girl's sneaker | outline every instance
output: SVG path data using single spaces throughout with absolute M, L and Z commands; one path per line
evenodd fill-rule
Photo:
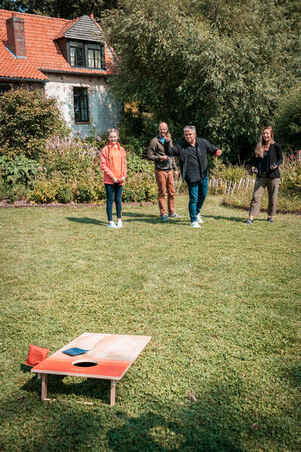
M 122 228 L 123 224 L 121 219 L 119 219 L 118 218 L 116 227 L 118 228 Z
M 197 222 L 200 224 L 204 223 L 204 222 L 202 218 L 200 212 L 197 216 Z
M 107 225 L 107 227 L 113 229 L 117 227 L 115 223 L 112 221 L 110 221 Z

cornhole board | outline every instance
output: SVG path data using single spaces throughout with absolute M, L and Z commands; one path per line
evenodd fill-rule
M 111 380 L 110 397 L 110 404 L 112 407 L 115 403 L 116 391 L 116 384 L 125 374 L 129 368 L 152 338 L 148 336 L 117 335 L 94 333 L 90 333 L 86 332 L 81 335 L 41 362 L 31 369 L 31 372 L 42 375 L 41 400 L 44 401 L 47 397 L 47 378 L 48 374 L 71 376 Z M 70 356 L 62 352 L 74 347 L 89 350 L 83 354 L 75 356 Z

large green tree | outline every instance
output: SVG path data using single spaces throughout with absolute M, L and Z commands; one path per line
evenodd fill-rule
M 260 129 L 266 122 L 273 122 L 275 111 L 280 99 L 297 80 L 298 28 L 297 1 L 294 9 L 287 0 L 280 1 L 272 0 L 216 0 L 192 1 L 166 0 L 163 5 L 160 0 L 119 0 L 120 8 L 105 12 L 104 27 L 119 58 L 118 74 L 113 83 L 114 91 L 125 101 L 137 101 L 155 115 L 155 119 L 164 119 L 173 124 L 178 131 L 187 123 L 196 124 L 199 132 L 223 147 L 230 160 L 235 161 L 238 157 L 247 158 L 256 141 Z

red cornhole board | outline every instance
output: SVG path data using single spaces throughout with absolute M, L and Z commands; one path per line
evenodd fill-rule
M 68 375 L 81 377 L 111 380 L 110 401 L 111 406 L 115 405 L 116 386 L 116 382 L 120 380 L 148 343 L 152 337 L 145 336 L 117 335 L 94 333 L 86 333 L 81 335 L 41 362 L 31 369 L 31 372 L 42 375 L 42 380 L 41 401 L 47 398 L 47 374 L 62 375 Z M 89 350 L 86 353 L 75 356 L 70 356 L 62 352 L 73 347 Z

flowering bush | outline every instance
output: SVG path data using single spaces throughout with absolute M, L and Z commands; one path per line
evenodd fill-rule
M 40 202 L 57 202 L 66 203 L 72 201 L 83 203 L 86 202 L 95 202 L 106 198 L 105 189 L 103 182 L 103 175 L 99 167 L 99 161 L 100 149 L 96 141 L 81 140 L 78 138 L 52 138 L 47 141 L 46 148 L 47 152 L 43 156 L 38 174 L 29 197 L 31 201 Z M 135 152 L 131 151 L 127 153 L 128 175 L 124 188 L 123 199 L 126 201 L 147 201 L 155 199 L 157 190 L 154 173 L 153 165 L 149 162 L 140 158 Z M 102 139 L 101 143 L 102 147 L 104 143 Z

